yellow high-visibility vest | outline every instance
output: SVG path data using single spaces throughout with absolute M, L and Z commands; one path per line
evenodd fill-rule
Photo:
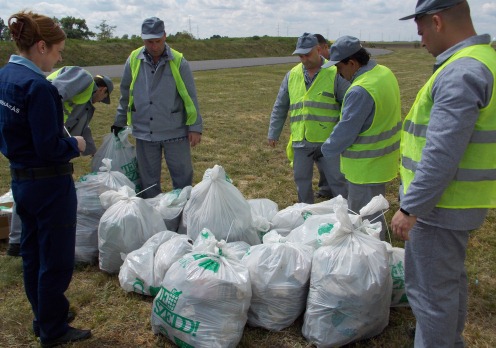
M 372 69 L 357 77 L 353 82 L 347 92 L 355 86 L 361 86 L 371 95 L 375 104 L 375 111 L 371 126 L 359 134 L 352 145 L 341 154 L 341 170 L 349 182 L 357 184 L 385 183 L 398 176 L 399 166 L 400 132 L 401 126 L 401 103 L 398 83 L 393 73 L 386 67 L 378 64 Z M 346 105 L 346 94 L 342 104 Z
M 176 84 L 176 87 L 180 96 L 183 101 L 186 112 L 186 125 L 191 125 L 195 123 L 197 119 L 197 111 L 193 101 L 188 92 L 179 71 L 179 67 L 183 56 L 183 54 L 171 48 L 174 58 L 169 61 L 172 74 Z M 134 87 L 139 71 L 142 60 L 137 58 L 139 54 L 143 49 L 142 47 L 135 50 L 131 53 L 129 58 L 132 77 L 132 80 L 130 85 L 127 118 L 127 124 L 131 126 L 132 120 L 132 112 L 134 101 Z
M 86 74 L 90 75 L 92 81 L 88 87 L 80 93 L 76 95 L 69 100 L 68 100 L 63 103 L 64 117 L 64 121 L 65 123 L 72 112 L 75 105 L 79 105 L 86 104 L 92 97 L 94 89 L 95 83 L 90 73 L 85 70 Z M 55 71 L 46 77 L 49 81 L 53 81 L 61 72 L 64 69 L 71 68 L 69 67 L 65 67 Z
M 480 113 L 468 146 L 463 155 L 455 175 L 436 206 L 443 208 L 457 209 L 476 208 L 496 208 L 496 51 L 489 45 L 483 44 L 470 46 L 458 51 L 439 67 L 419 92 L 413 105 L 402 126 L 401 161 L 400 173 L 405 194 L 413 180 L 417 166 L 422 159 L 422 151 L 426 143 L 426 132 L 430 119 L 430 115 L 433 105 L 432 90 L 435 79 L 444 68 L 455 60 L 465 57 L 470 57 L 480 61 L 492 72 L 494 82 L 490 103 L 484 108 L 480 109 Z
M 302 64 L 300 63 L 291 70 L 288 81 L 288 88 L 290 100 L 290 124 L 292 141 L 302 141 L 305 139 L 310 142 L 323 142 L 328 138 L 339 118 L 340 106 L 335 97 L 334 90 L 334 82 L 338 69 L 334 66 L 320 70 L 317 76 L 308 90 L 306 89 Z

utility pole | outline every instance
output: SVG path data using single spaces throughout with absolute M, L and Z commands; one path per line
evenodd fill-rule
M 191 22 L 191 18 L 192 17 L 188 16 L 189 26 L 189 32 L 192 36 Z

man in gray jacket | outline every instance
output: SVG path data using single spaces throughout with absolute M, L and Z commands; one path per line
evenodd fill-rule
M 54 72 L 47 77 L 57 89 L 63 102 L 64 110 L 65 126 L 71 136 L 80 135 L 85 139 L 87 145 L 85 150 L 81 155 L 94 155 L 96 151 L 96 147 L 89 124 L 93 117 L 95 110 L 94 103 L 101 102 L 110 105 L 110 94 L 113 90 L 113 83 L 109 77 L 100 75 L 93 76 L 86 70 L 77 66 L 66 66 Z
M 396 236 L 405 240 L 405 283 L 408 300 L 416 319 L 415 347 L 464 347 L 463 333 L 467 312 L 468 287 L 467 274 L 464 264 L 470 233 L 482 225 L 489 208 L 496 207 L 496 177 L 494 168 L 496 161 L 496 135 L 494 129 L 494 117 L 496 113 L 496 53 L 491 46 L 491 37 L 487 35 L 477 35 L 471 19 L 469 6 L 466 0 L 418 0 L 415 13 L 401 19 L 415 19 L 422 46 L 436 58 L 433 74 L 419 93 L 403 125 L 401 141 L 401 171 L 400 208 L 395 214 L 391 223 L 392 229 Z
M 132 52 L 126 62 L 120 87 L 121 95 L 114 124 L 111 129 L 116 135 L 125 125 L 132 125 L 132 133 L 136 140 L 136 153 L 139 171 L 144 191 L 141 197 L 148 198 L 154 197 L 162 192 L 161 187 L 162 152 L 172 180 L 173 189 L 180 189 L 192 185 L 193 171 L 190 149 L 200 143 L 202 130 L 202 118 L 199 111 L 194 80 L 189 64 L 180 52 L 174 50 L 165 43 L 166 37 L 163 21 L 156 17 L 144 19 L 142 26 L 142 38 L 145 45 Z

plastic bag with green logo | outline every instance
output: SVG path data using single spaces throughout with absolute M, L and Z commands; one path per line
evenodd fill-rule
M 279 234 L 283 236 L 287 236 L 292 230 L 299 226 L 303 224 L 304 220 L 302 213 L 304 208 L 310 204 L 304 203 L 296 203 L 291 206 L 289 206 L 279 211 L 274 215 L 270 221 L 272 229 L 276 230 Z
M 200 250 L 194 248 L 192 252 L 184 256 L 173 264 L 167 272 L 165 276 L 160 290 L 153 302 L 151 320 L 152 329 L 155 334 L 162 334 L 179 347 L 237 347 L 242 337 L 252 294 L 248 269 L 234 255 L 224 241 L 219 242 L 206 240 Z
M 192 252 L 193 242 L 187 235 L 177 234 L 176 236 L 161 245 L 158 249 L 155 255 L 153 268 L 154 276 L 154 285 L 160 287 L 166 273 L 172 265 L 175 262 L 186 254 Z
M 149 204 L 153 206 L 159 211 L 163 218 L 168 230 L 177 232 L 181 219 L 183 210 L 191 194 L 192 186 L 187 186 L 182 189 L 175 189 L 166 193 L 161 193 L 155 197 L 146 199 Z
M 118 138 L 112 133 L 106 134 L 101 145 L 91 160 L 91 170 L 94 172 L 99 171 L 99 169 L 102 165 L 102 161 L 104 158 L 108 158 L 112 160 L 112 170 L 118 171 L 126 175 L 136 186 L 136 192 L 140 192 L 142 189 L 140 182 L 140 178 L 137 163 L 135 146 L 127 139 L 132 132 L 132 127 L 126 127 L 118 134 Z
M 321 237 L 322 246 L 314 252 L 309 292 L 302 330 L 303 336 L 309 341 L 320 347 L 328 347 L 341 346 L 357 340 L 365 339 L 380 334 L 389 323 L 389 309 L 391 301 L 392 281 L 389 269 L 389 258 L 385 243 L 370 234 L 363 228 L 362 223 L 368 224 L 368 220 L 358 219 L 353 223 L 346 209 L 343 205 L 337 210 L 336 214 L 338 221 L 330 234 L 326 234 Z
M 99 172 L 93 172 L 83 176 L 75 183 L 77 197 L 78 201 L 77 212 L 76 240 L 75 257 L 76 262 L 87 263 L 95 263 L 98 259 L 98 226 L 101 218 L 105 211 L 101 204 L 99 196 L 104 192 L 111 190 L 117 190 L 123 186 L 128 186 L 134 190 L 135 186 L 125 175 L 120 172 L 111 170 L 111 159 L 103 159 L 103 164 Z
M 392 290 L 391 303 L 391 307 L 409 307 L 408 299 L 406 294 L 405 281 L 404 265 L 405 261 L 405 249 L 397 247 L 393 247 L 391 244 L 387 243 L 386 244 L 389 256 L 389 264 L 393 283 Z
M 123 263 L 120 269 L 118 277 L 121 287 L 128 292 L 134 292 L 145 295 L 155 296 L 159 290 L 160 282 L 155 284 L 154 264 L 155 256 L 159 248 L 168 241 L 177 236 L 177 232 L 167 231 L 163 231 L 157 233 L 151 237 L 138 249 L 131 252 L 126 255 Z

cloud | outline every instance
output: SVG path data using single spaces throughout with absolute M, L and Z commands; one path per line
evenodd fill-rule
M 484 3 L 482 6 L 483 12 L 487 15 L 491 16 L 495 16 L 496 18 L 496 3 Z
M 227 0 L 89 0 L 82 2 L 74 0 L 55 0 L 47 1 L 23 0 L 21 8 L 16 1 L 0 0 L 2 11 L 1 17 L 6 21 L 10 15 L 24 8 L 32 9 L 40 13 L 59 18 L 70 16 L 85 19 L 90 30 L 95 31 L 97 27 L 104 19 L 108 25 L 116 26 L 114 34 L 118 36 L 139 34 L 143 19 L 153 16 L 157 16 L 164 20 L 167 33 L 172 34 L 183 31 L 191 31 L 194 36 L 201 38 L 208 38 L 214 35 L 234 37 L 248 37 L 256 35 L 283 36 L 297 37 L 304 32 L 318 32 L 331 39 L 347 34 L 356 36 L 369 41 L 413 40 L 417 39 L 416 27 L 413 21 L 398 21 L 400 17 L 413 13 L 417 0 L 392 1 L 388 0 L 316 0 L 305 2 L 298 0 L 253 0 L 247 1 Z M 496 12 L 496 3 L 485 0 L 470 0 L 476 30 L 482 33 L 493 31 Z

